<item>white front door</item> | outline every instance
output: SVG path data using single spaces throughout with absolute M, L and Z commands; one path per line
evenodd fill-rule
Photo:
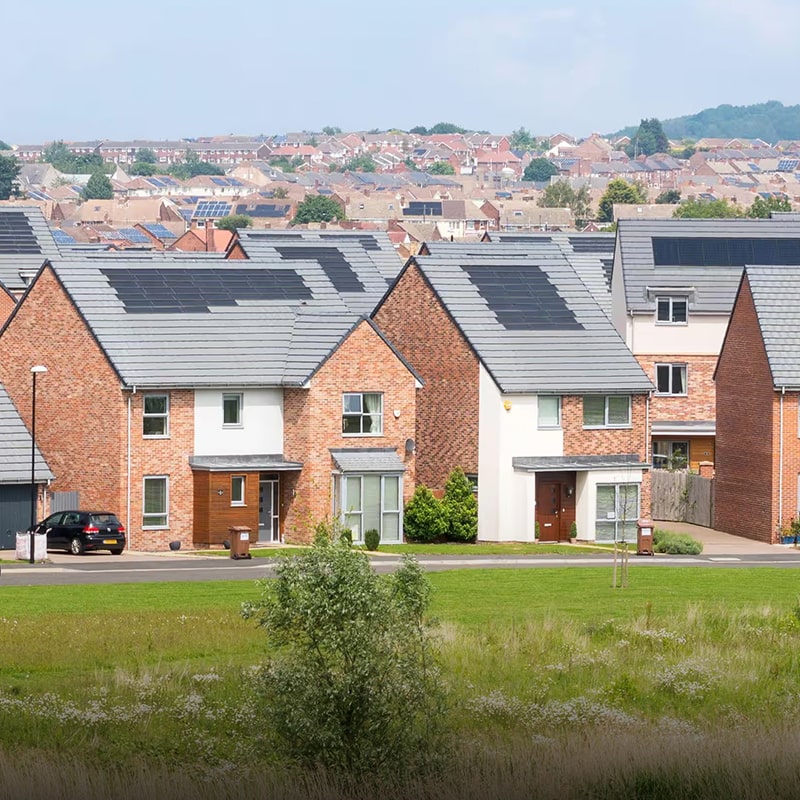
M 259 486 L 259 533 L 258 540 L 264 542 L 280 542 L 279 511 L 279 478 L 274 478 L 260 479 Z

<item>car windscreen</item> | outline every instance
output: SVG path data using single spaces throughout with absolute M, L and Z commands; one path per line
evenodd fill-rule
M 90 517 L 90 524 L 96 526 L 118 526 L 120 523 L 114 514 L 92 514 Z

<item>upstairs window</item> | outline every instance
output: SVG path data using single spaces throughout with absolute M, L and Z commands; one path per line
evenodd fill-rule
M 383 431 L 383 395 L 379 393 L 344 393 L 343 399 L 342 432 L 346 435 L 381 435 Z
M 629 427 L 631 423 L 631 397 L 627 395 L 592 395 L 583 397 L 583 428 L 616 428 Z
M 538 429 L 557 429 L 561 427 L 561 397 L 557 396 L 544 396 L 540 395 L 537 400 L 538 410 Z
M 659 296 L 656 300 L 656 320 L 657 324 L 666 324 L 685 325 L 688 321 L 688 298 L 685 296 Z
M 143 396 L 143 424 L 142 433 L 145 438 L 165 438 L 169 436 L 169 396 L 165 394 L 149 394 Z
M 223 396 L 223 426 L 228 427 L 240 427 L 243 423 L 242 417 L 243 397 L 242 393 L 225 393 Z
M 657 394 L 662 395 L 678 395 L 685 396 L 687 393 L 687 366 L 684 364 L 655 364 Z

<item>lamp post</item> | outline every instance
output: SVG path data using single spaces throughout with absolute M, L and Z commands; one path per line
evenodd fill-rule
M 47 372 L 47 367 L 40 365 L 33 365 L 30 370 L 32 374 L 32 405 L 31 438 L 31 508 L 29 538 L 29 564 L 35 564 L 35 535 L 37 488 L 35 480 L 36 426 L 36 378 L 38 374 Z

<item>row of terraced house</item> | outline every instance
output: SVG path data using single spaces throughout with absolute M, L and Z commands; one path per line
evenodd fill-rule
M 441 492 L 450 470 L 461 466 L 477 487 L 480 540 L 557 541 L 568 538 L 574 525 L 580 540 L 633 540 L 637 520 L 650 514 L 652 469 L 684 467 L 716 473 L 718 526 L 735 533 L 773 542 L 785 520 L 797 515 L 800 460 L 798 432 L 799 350 L 793 345 L 795 287 L 800 293 L 800 221 L 791 215 L 769 220 L 622 221 L 616 234 L 491 235 L 478 244 L 430 243 L 403 264 L 385 233 L 370 231 L 242 231 L 227 252 L 91 251 L 55 242 L 38 208 L 0 208 L 0 428 L 0 543 L 7 547 L 13 531 L 28 526 L 33 451 L 39 515 L 71 497 L 83 506 L 115 511 L 125 524 L 132 549 L 218 546 L 236 525 L 251 528 L 253 542 L 306 541 L 314 521 L 339 516 L 359 542 L 374 527 L 384 543 L 403 540 L 403 507 L 419 483 Z M 33 365 L 46 366 L 36 385 L 36 448 L 31 449 Z

